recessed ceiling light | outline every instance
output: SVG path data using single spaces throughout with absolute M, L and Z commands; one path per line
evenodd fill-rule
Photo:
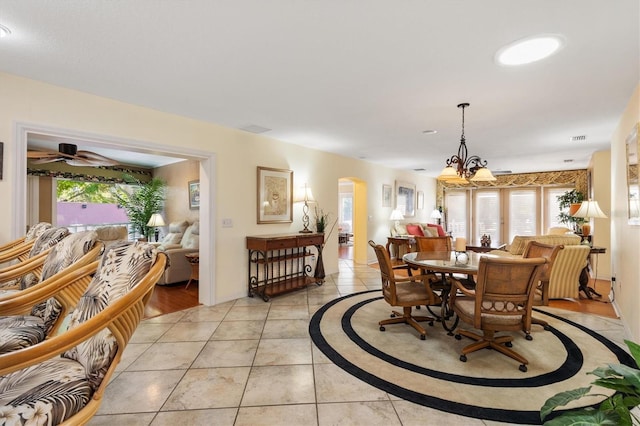
M 3 38 L 11 34 L 11 31 L 6 27 L 0 24 L 0 38 Z
M 522 65 L 541 60 L 550 56 L 558 51 L 564 44 L 564 37 L 556 34 L 543 34 L 522 39 L 514 42 L 500 49 L 496 54 L 496 60 L 499 64 L 509 66 Z
M 437 130 L 425 130 L 424 129 L 423 134 L 436 134 L 437 132 Z

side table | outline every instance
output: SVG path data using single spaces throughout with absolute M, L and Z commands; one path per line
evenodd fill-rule
M 199 253 L 191 253 L 185 255 L 192 268 L 190 278 L 185 287 L 185 291 L 189 287 L 190 283 L 194 280 L 199 281 Z
M 395 256 L 397 260 L 400 260 L 402 256 L 400 254 L 400 246 L 407 246 L 407 252 L 415 251 L 414 249 L 416 244 L 414 236 L 388 236 L 387 239 L 386 249 L 388 254 L 390 258 L 392 258 L 390 248 L 391 245 L 395 246 Z

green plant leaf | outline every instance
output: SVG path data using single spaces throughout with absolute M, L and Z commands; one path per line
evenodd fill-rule
M 631 354 L 633 357 L 636 363 L 636 365 L 640 366 L 640 345 L 639 345 L 634 342 L 628 340 L 624 340 L 625 344 L 627 344 Z
M 614 411 L 607 412 L 594 410 L 582 410 L 578 411 L 565 413 L 555 418 L 544 423 L 545 426 L 588 426 L 599 425 L 626 426 L 626 424 L 621 422 L 619 415 Z
M 542 421 L 556 408 L 565 405 L 572 401 L 577 400 L 588 394 L 591 389 L 591 386 L 567 391 L 561 392 L 557 394 L 546 400 L 540 411 L 540 416 Z
M 640 390 L 640 370 L 621 364 L 613 364 L 615 365 L 610 365 L 611 369 L 615 371 L 615 373 L 621 376 L 632 386 L 637 390 Z

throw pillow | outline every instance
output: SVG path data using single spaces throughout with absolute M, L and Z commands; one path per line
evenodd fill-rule
M 397 224 L 395 227 L 396 236 L 397 235 L 407 235 L 408 233 L 405 225 L 403 224 Z
M 405 226 L 409 235 L 422 236 L 424 236 L 421 225 L 409 224 Z
M 428 227 L 436 228 L 437 230 L 438 236 L 443 237 L 441 236 L 446 236 L 446 234 L 442 226 L 437 224 L 427 224 Z
M 438 232 L 436 228 L 426 226 L 422 226 L 422 229 L 424 236 L 429 237 L 439 237 Z

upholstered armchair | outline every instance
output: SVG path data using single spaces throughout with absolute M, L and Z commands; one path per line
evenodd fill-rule
M 26 235 L 22 237 L 0 246 L 0 264 L 15 260 L 22 261 L 26 260 L 29 256 L 29 253 L 36 239 L 46 230 L 52 227 L 51 223 L 41 222 L 30 228 Z
M 44 261 L 51 248 L 70 234 L 68 229 L 63 227 L 57 228 L 49 228 L 42 232 L 33 244 L 28 254 L 28 258 L 22 262 L 0 269 L 0 289 L 4 290 L 26 288 L 39 281 L 41 276 Z
M 138 242 L 122 242 L 111 247 L 103 257 L 100 267 L 71 315 L 64 331 L 38 344 L 0 356 L 0 411 L 6 417 L 10 416 L 14 424 L 83 424 L 87 423 L 99 408 L 103 394 L 127 344 L 144 314 L 144 308 L 152 293 L 155 283 L 162 273 L 166 263 L 166 257 L 149 244 Z M 74 272 L 80 276 L 92 276 L 94 267 L 88 265 Z
M 160 285 L 165 285 L 188 281 L 191 275 L 192 267 L 185 255 L 199 252 L 199 240 L 200 228 L 199 221 L 196 221 L 191 224 L 185 221 L 181 222 L 174 222 L 169 225 L 169 232 L 158 246 L 158 250 L 165 252 L 168 257 L 168 267 L 157 283 Z
M 45 260 L 40 283 L 14 291 L 0 293 L 0 335 L 0 354 L 26 347 L 40 342 L 50 335 L 56 332 L 65 316 L 75 305 L 89 283 L 90 276 L 79 276 L 74 272 L 92 263 L 94 272 L 98 266 L 97 260 L 103 249 L 103 243 L 97 241 L 95 231 L 85 231 L 70 235 L 52 248 Z

